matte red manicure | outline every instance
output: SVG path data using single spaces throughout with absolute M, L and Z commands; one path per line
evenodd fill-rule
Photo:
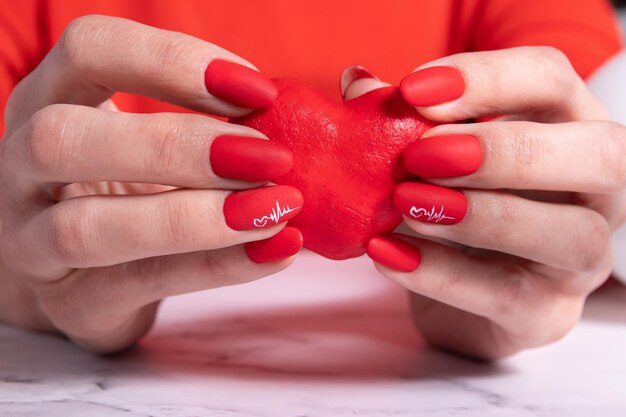
M 405 100 L 416 107 L 420 107 L 431 106 L 454 100 L 462 96 L 465 89 L 465 81 L 460 71 L 455 68 L 446 66 L 438 66 L 423 69 L 408 75 L 400 81 L 400 89 Z
M 293 153 L 289 148 L 282 144 L 259 138 L 229 135 L 223 135 L 215 139 L 211 145 L 210 154 L 210 160 L 213 172 L 220 177 L 248 181 L 266 181 L 273 180 L 289 172 L 293 164 Z
M 419 267 L 421 260 L 421 254 L 419 249 L 415 246 L 403 240 L 389 236 L 375 236 L 368 241 L 367 248 L 367 253 L 374 261 L 392 269 L 403 272 L 411 272 L 415 270 Z
M 465 196 L 461 192 L 442 187 L 426 184 L 406 182 L 396 186 L 393 199 L 395 207 L 404 214 L 414 219 L 424 222 L 448 225 L 455 224 L 462 221 L 467 211 L 468 202 Z
M 296 228 L 290 227 L 286 227 L 277 234 L 267 239 L 259 241 L 249 242 L 244 245 L 245 250 L 248 256 L 253 262 L 260 263 L 275 262 L 297 254 L 303 246 L 303 237 L 301 232 Z
M 231 193 L 225 200 L 223 210 L 227 225 L 236 230 L 249 230 L 268 227 L 287 221 L 295 216 L 301 211 L 303 204 L 303 197 L 299 190 L 293 187 L 284 185 L 265 187 L 256 189 Z
M 208 91 L 213 95 L 241 107 L 256 109 L 270 107 L 275 100 L 278 94 L 277 88 L 271 80 L 262 74 L 246 66 L 220 59 L 214 59 L 207 67 L 205 73 L 205 84 Z
M 423 138 L 414 142 L 408 146 L 403 155 L 404 165 L 411 172 L 421 177 L 441 178 L 461 176 L 472 174 L 479 168 L 483 157 L 483 150 L 480 142 L 475 136 L 458 134 Z

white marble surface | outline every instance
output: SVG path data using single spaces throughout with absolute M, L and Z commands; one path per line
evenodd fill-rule
M 479 364 L 425 348 L 408 321 L 405 293 L 373 271 L 369 260 L 363 258 L 341 263 L 328 261 L 304 252 L 290 270 L 254 283 L 174 298 L 164 304 L 153 332 L 134 350 L 119 356 L 103 358 L 83 352 L 60 338 L 31 334 L 0 325 L 0 416 L 162 417 L 181 416 L 353 417 L 450 416 L 626 416 L 626 288 L 618 286 L 604 290 L 591 298 L 582 323 L 564 341 L 549 347 L 524 353 L 495 365 Z

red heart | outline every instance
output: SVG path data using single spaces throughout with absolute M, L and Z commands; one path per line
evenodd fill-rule
M 400 156 L 407 145 L 417 139 L 434 124 L 420 116 L 415 109 L 404 101 L 397 87 L 382 88 L 346 102 L 338 102 L 320 94 L 304 83 L 291 79 L 274 79 L 280 94 L 271 108 L 254 112 L 248 116 L 233 121 L 260 130 L 272 140 L 285 144 L 294 151 L 294 168 L 288 174 L 273 182 L 295 186 L 303 193 L 305 203 L 302 212 L 288 223 L 303 232 L 305 247 L 326 257 L 337 260 L 360 256 L 365 252 L 365 245 L 372 236 L 391 232 L 403 219 L 393 205 L 392 194 L 396 185 L 413 177 L 404 169 Z

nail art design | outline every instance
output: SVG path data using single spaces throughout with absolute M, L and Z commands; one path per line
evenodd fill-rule
M 303 209 L 303 197 L 299 190 L 293 187 L 284 185 L 278 185 L 231 193 L 225 200 L 223 209 L 225 220 L 228 226 L 235 230 L 251 230 L 270 226 L 287 221 L 294 217 Z
M 466 196 L 461 192 L 443 187 L 419 183 L 407 182 L 399 185 L 395 189 L 393 198 L 395 207 L 404 214 L 416 220 L 424 222 L 446 225 L 450 225 L 455 224 L 463 220 L 467 211 L 468 204 Z
M 440 210 L 437 212 L 435 205 L 429 210 L 422 208 L 417 208 L 416 206 L 412 206 L 409 212 L 410 216 L 418 220 L 437 223 L 448 220 L 454 221 L 456 217 L 451 217 L 444 214 L 445 207 L 441 206 Z
M 288 204 L 281 208 L 279 201 L 275 201 L 275 206 L 269 214 L 253 220 L 253 224 L 257 227 L 265 227 L 270 220 L 276 224 L 280 223 L 281 219 L 282 218 L 291 213 L 300 209 L 300 206 L 294 208 L 290 208 Z

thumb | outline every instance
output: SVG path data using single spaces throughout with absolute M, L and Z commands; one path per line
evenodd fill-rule
M 346 68 L 341 75 L 340 82 L 341 92 L 345 101 L 350 100 L 376 89 L 383 87 L 389 86 L 390 84 L 380 80 L 372 73 L 364 67 L 357 65 L 353 65 Z

